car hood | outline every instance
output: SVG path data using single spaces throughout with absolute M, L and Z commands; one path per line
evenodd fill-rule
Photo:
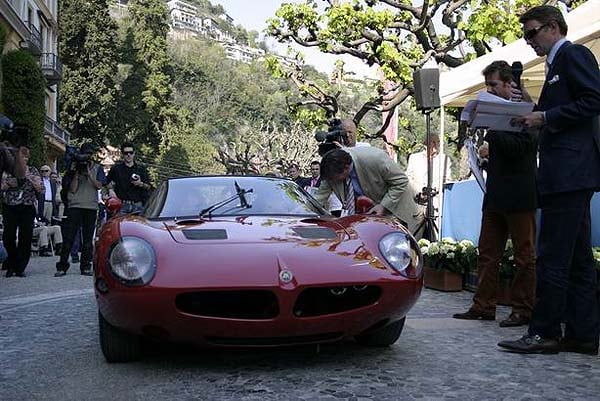
M 120 221 L 120 235 L 143 236 L 156 250 L 158 270 L 152 284 L 158 286 L 187 288 L 201 282 L 203 288 L 263 286 L 280 285 L 287 290 L 299 285 L 347 282 L 367 282 L 385 277 L 399 277 L 399 273 L 389 267 L 380 254 L 378 244 L 381 237 L 390 232 L 398 230 L 396 224 L 381 218 L 354 215 L 339 219 L 331 217 L 311 218 L 255 216 L 233 217 L 215 217 L 211 219 L 195 219 L 184 221 L 151 221 L 137 217 Z M 285 269 L 293 272 L 294 281 L 284 284 L 280 282 L 280 275 Z

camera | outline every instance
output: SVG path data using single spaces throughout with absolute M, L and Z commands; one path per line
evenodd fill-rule
M 86 173 L 87 171 L 89 162 L 90 162 L 93 151 L 94 150 L 83 146 L 79 151 L 75 146 L 67 145 L 65 154 L 64 159 L 67 172 L 73 168 L 80 173 Z
M 16 148 L 26 145 L 29 132 L 29 128 L 22 126 L 15 126 L 12 120 L 5 116 L 0 113 L 0 142 L 7 142 L 11 146 Z
M 318 147 L 318 153 L 321 157 L 326 153 L 338 147 L 337 142 L 341 145 L 347 145 L 347 136 L 345 131 L 342 127 L 341 120 L 339 119 L 333 119 L 329 124 L 328 131 L 317 131 L 315 134 L 315 140 L 319 142 Z
M 137 181 L 140 180 L 140 176 L 137 174 L 133 173 L 131 176 L 131 180 L 133 181 Z

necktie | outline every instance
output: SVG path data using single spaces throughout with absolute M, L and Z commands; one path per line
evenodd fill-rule
M 355 198 L 354 189 L 351 178 L 348 178 L 346 182 L 345 189 L 345 203 L 344 208 L 347 212 L 348 216 L 349 215 L 355 214 Z
M 551 66 L 551 65 L 547 60 L 545 63 L 545 76 L 548 78 L 550 72 Z

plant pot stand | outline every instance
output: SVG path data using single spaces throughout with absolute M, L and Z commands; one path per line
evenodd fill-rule
M 424 268 L 424 287 L 448 292 L 457 291 L 461 291 L 463 286 L 463 278 L 461 274 L 442 270 L 435 270 L 426 266 Z

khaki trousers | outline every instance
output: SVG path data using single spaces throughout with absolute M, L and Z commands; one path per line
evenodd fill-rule
M 535 236 L 536 230 L 535 211 L 515 212 L 505 212 L 490 210 L 484 210 L 479 241 L 479 256 L 478 260 L 479 284 L 478 288 L 473 299 L 473 310 L 489 314 L 495 314 L 499 272 L 499 263 L 503 255 L 506 243 L 509 237 L 512 239 L 516 272 L 511 289 L 511 304 L 513 313 L 517 313 L 530 318 L 533 307 L 535 294 Z

